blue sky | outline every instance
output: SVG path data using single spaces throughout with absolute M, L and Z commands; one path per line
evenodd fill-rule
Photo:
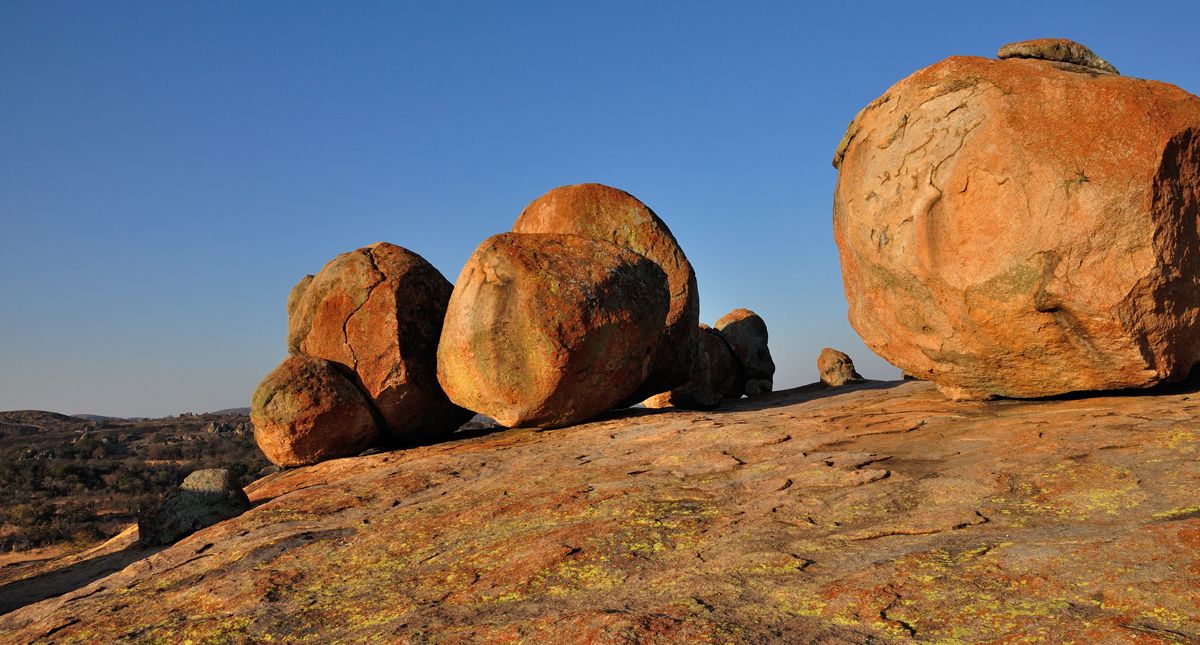
M 507 229 L 525 204 L 553 186 L 592 180 L 620 187 L 644 200 L 668 222 L 698 271 L 704 322 L 742 305 L 762 314 L 769 326 L 779 388 L 816 381 L 815 357 L 824 345 L 847 350 L 868 377 L 895 378 L 897 371 L 870 353 L 849 327 L 831 226 L 834 148 L 855 112 L 903 76 L 953 54 L 992 56 L 1005 42 L 1048 36 L 1075 38 L 1130 75 L 1167 81 L 1200 92 L 1194 32 L 1200 10 L 1192 3 L 1118 4 L 954 3 L 768 3 L 528 2 L 524 3 L 6 2 L 0 11 L 0 409 L 32 408 L 116 415 L 161 415 L 245 405 L 256 383 L 285 355 L 285 296 L 294 282 L 341 252 L 384 239 L 423 254 L 452 281 L 476 244 Z

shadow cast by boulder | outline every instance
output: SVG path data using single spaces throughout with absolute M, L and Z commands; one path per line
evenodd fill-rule
M 15 581 L 0 587 L 0 615 L 6 614 L 22 607 L 77 590 L 99 579 L 121 570 L 133 563 L 163 550 L 166 546 L 146 547 L 134 542 L 122 550 L 90 558 L 64 568 L 52 570 L 32 577 Z

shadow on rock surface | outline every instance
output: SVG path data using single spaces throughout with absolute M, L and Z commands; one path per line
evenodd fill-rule
M 66 567 L 12 582 L 0 588 L 0 616 L 28 605 L 77 590 L 101 578 L 121 570 L 135 562 L 150 556 L 167 547 L 163 546 L 146 548 L 135 542 L 122 550 L 95 556 Z

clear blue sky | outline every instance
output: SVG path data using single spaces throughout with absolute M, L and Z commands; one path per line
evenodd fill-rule
M 779 388 L 815 381 L 815 356 L 824 345 L 847 350 L 868 377 L 895 378 L 898 372 L 868 352 L 849 326 L 831 228 L 832 152 L 855 111 L 911 72 L 953 54 L 989 56 L 1009 41 L 1051 36 L 1079 39 L 1128 75 L 1165 80 L 1197 93 L 1200 77 L 1194 45 L 1200 9 L 1193 3 L 868 3 L 803 3 L 505 2 L 3 2 L 0 14 L 0 409 L 31 408 L 116 415 L 159 415 L 245 405 L 256 383 L 285 355 L 285 297 L 294 282 L 341 252 L 383 239 L 422 253 L 452 281 L 482 238 L 507 230 L 525 203 L 557 185 L 594 180 L 627 189 L 665 218 L 697 269 L 704 322 L 742 305 L 760 312 L 769 324 Z

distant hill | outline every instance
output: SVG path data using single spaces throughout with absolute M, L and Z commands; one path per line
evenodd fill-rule
M 103 421 L 121 419 L 121 417 L 116 417 L 100 415 L 90 414 L 74 414 L 73 417 L 84 419 L 91 421 Z
M 84 429 L 91 422 L 85 419 L 52 412 L 33 410 L 15 410 L 11 411 L 0 411 L 0 432 L 7 434 L 26 435 L 50 432 L 77 431 Z
M 249 415 L 250 411 L 250 407 L 239 407 L 233 408 L 224 409 L 209 413 L 215 415 Z

